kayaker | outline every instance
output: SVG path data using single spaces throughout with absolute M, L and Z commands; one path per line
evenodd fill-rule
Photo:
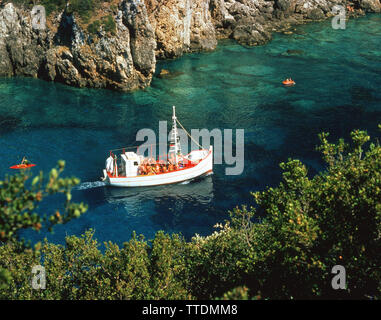
M 25 156 L 24 156 L 21 163 L 23 165 L 28 165 L 30 163 L 26 158 Z

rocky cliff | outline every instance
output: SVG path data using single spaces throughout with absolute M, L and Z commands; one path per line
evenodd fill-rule
M 23 75 L 61 82 L 73 86 L 84 87 L 109 88 L 129 91 L 145 87 L 150 84 L 155 69 L 156 61 L 155 52 L 156 44 L 154 31 L 149 22 L 145 4 L 139 1 L 121 1 L 115 17 L 116 31 L 113 36 L 101 30 L 96 36 L 81 28 L 74 14 L 69 14 L 65 11 L 58 14 L 44 30 L 32 27 L 30 12 L 17 8 L 11 3 L 6 4 L 0 11 L 0 76 Z
M 45 29 L 34 26 L 30 9 L 16 6 L 11 2 L 0 4 L 0 76 L 9 76 L 22 75 L 41 78 L 50 81 L 58 81 L 72 86 L 106 88 L 129 91 L 148 86 L 155 71 L 156 59 L 175 58 L 187 52 L 210 50 L 216 49 L 218 39 L 232 38 L 245 45 L 260 45 L 270 40 L 272 32 L 285 30 L 291 25 L 325 18 L 330 16 L 334 5 L 350 6 L 348 13 L 354 15 L 366 12 L 381 12 L 381 0 L 360 0 L 354 1 L 334 0 L 145 0 L 120 0 L 114 8 L 105 2 L 101 10 L 108 13 L 115 23 L 115 30 L 111 33 L 101 27 L 94 32 L 89 32 L 76 14 L 65 9 L 50 15 Z

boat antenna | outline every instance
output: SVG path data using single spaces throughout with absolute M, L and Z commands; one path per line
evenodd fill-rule
M 177 128 L 177 119 L 175 110 L 175 106 L 173 106 L 173 113 L 172 120 L 173 120 L 171 137 L 169 153 L 174 153 L 175 157 L 175 162 L 177 166 L 178 163 L 178 158 L 181 154 L 181 147 L 179 142 L 179 138 Z

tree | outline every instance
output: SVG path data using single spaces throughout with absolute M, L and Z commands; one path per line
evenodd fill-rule
M 326 171 L 310 179 L 307 168 L 299 160 L 290 160 L 280 165 L 283 170 L 283 179 L 279 186 L 253 193 L 257 206 L 253 208 L 237 208 L 231 212 L 232 219 L 222 227 L 221 231 L 205 238 L 194 237 L 189 264 L 193 277 L 201 279 L 189 288 L 193 294 L 206 298 L 222 295 L 223 290 L 227 291 L 242 285 L 246 286 L 251 294 L 273 299 L 312 298 L 380 298 L 381 253 L 381 146 L 377 143 L 369 143 L 370 138 L 365 131 L 354 130 L 352 134 L 352 146 L 341 140 L 336 144 L 328 142 L 326 132 L 320 135 L 321 144 L 319 148 L 327 165 Z M 343 265 L 347 272 L 347 290 L 334 291 L 331 286 L 331 268 L 336 265 Z
M 57 167 L 51 170 L 47 180 L 42 171 L 41 173 L 33 178 L 30 184 L 31 170 L 23 170 L 19 173 L 11 176 L 6 176 L 4 180 L 0 182 L 0 243 L 12 240 L 19 240 L 18 231 L 30 228 L 39 231 L 45 224 L 51 232 L 54 225 L 66 223 L 73 218 L 77 218 L 87 210 L 87 206 L 83 203 L 78 204 L 71 202 L 71 188 L 81 182 L 76 178 L 60 178 L 60 175 L 64 169 L 65 165 L 65 161 L 59 161 Z M 54 194 L 64 194 L 66 198 L 64 210 L 61 214 L 58 210 L 48 217 L 47 215 L 41 216 L 35 212 L 40 202 L 46 197 Z

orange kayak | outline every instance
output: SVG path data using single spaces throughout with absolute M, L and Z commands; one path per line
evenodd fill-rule
M 36 164 L 20 164 L 12 166 L 11 165 L 10 169 L 24 169 L 36 166 Z
M 281 83 L 283 83 L 283 85 L 290 86 L 297 84 L 294 82 L 296 81 L 290 80 L 285 80 Z

